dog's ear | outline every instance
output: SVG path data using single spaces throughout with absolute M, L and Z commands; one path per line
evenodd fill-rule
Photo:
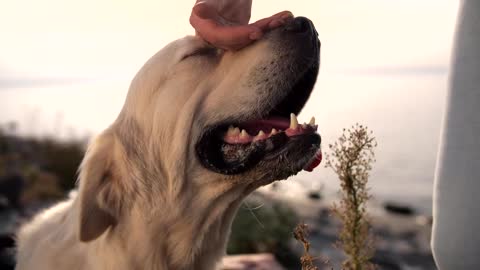
M 121 211 L 121 206 L 120 175 L 115 169 L 115 145 L 114 136 L 110 134 L 102 134 L 89 148 L 80 168 L 79 208 L 79 234 L 80 240 L 85 242 L 93 240 L 97 238 L 101 235 L 110 227 L 116 224 Z

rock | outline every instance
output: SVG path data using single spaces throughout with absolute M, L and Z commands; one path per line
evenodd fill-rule
M 386 270 L 402 270 L 401 266 L 399 265 L 398 261 L 389 254 L 381 251 L 377 251 L 374 257 L 371 261 L 379 267 L 379 269 Z
M 388 212 L 394 214 L 406 216 L 411 216 L 415 214 L 415 210 L 412 208 L 408 206 L 393 202 L 385 202 L 383 205 L 384 209 Z
M 321 192 L 316 191 L 312 191 L 308 193 L 308 198 L 312 200 L 321 200 L 322 198 L 321 194 L 319 193 Z
M 20 204 L 20 196 L 25 184 L 25 181 L 21 175 L 17 174 L 8 175 L 0 178 L 0 196 L 4 197 L 8 201 L 8 205 L 15 208 L 19 208 Z
M 15 243 L 13 237 L 9 235 L 2 235 L 4 234 L 0 235 L 0 269 L 5 270 L 13 270 L 15 265 L 14 258 L 14 247 Z
M 0 250 L 6 249 L 9 248 L 13 248 L 15 245 L 15 241 L 13 237 L 13 236 L 2 234 L 0 236 Z

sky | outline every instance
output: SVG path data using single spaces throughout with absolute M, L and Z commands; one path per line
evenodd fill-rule
M 69 80 L 110 79 L 132 75 L 148 57 L 172 40 L 193 33 L 188 20 L 193 1 L 181 0 L 172 1 L 158 0 L 127 1 L 123 0 L 87 0 L 83 1 L 47 0 L 23 0 L 9 1 L 0 1 L 0 32 L 2 39 L 0 46 L 0 88 L 27 86 L 34 84 L 61 83 Z M 458 1 L 434 0 L 404 0 L 400 1 L 382 0 L 255 0 L 253 9 L 252 21 L 283 10 L 291 10 L 295 14 L 309 17 L 316 25 L 322 41 L 322 67 L 329 71 L 374 72 L 380 69 L 386 72 L 437 72 L 446 70 L 451 46 L 451 37 Z

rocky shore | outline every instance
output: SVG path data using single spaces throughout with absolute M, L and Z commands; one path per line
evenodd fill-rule
M 380 202 L 372 201 L 369 207 L 369 213 L 371 218 L 372 232 L 374 236 L 376 251 L 373 261 L 381 270 L 432 270 L 437 269 L 434 262 L 430 248 L 431 217 L 422 215 L 407 205 L 402 205 L 391 202 Z M 300 220 L 308 225 L 310 229 L 309 240 L 311 244 L 311 254 L 320 258 L 328 259 L 335 269 L 340 269 L 339 266 L 344 257 L 343 252 L 334 247 L 340 226 L 339 222 L 330 214 L 330 207 L 336 198 L 323 198 L 319 195 L 305 193 L 305 196 L 294 198 L 287 198 L 281 194 L 266 188 L 263 192 L 254 194 L 254 200 L 266 207 L 273 202 L 281 202 L 294 209 Z M 253 256 L 226 256 L 224 269 L 234 270 L 249 269 L 281 269 L 271 255 Z M 303 247 L 292 238 L 291 247 L 299 257 L 303 251 Z M 316 262 L 319 269 L 330 269 L 319 258 Z M 284 268 L 282 269 L 298 269 L 298 268 Z

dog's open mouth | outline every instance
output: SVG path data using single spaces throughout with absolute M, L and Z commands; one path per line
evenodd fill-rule
M 282 101 L 270 110 L 263 113 L 264 117 L 243 121 L 226 121 L 209 128 L 201 137 L 196 146 L 196 150 L 201 163 L 207 168 L 216 172 L 229 175 L 242 173 L 252 168 L 261 162 L 267 163 L 271 162 L 278 164 L 285 162 L 284 166 L 290 168 L 289 173 L 295 173 L 303 169 L 309 171 L 318 166 L 321 160 L 320 144 L 321 140 L 320 136 L 317 132 L 318 127 L 313 117 L 308 123 L 299 123 L 296 116 L 304 106 L 314 86 L 318 72 L 318 63 L 314 63 L 295 84 Z
M 318 127 L 313 116 L 308 123 L 299 124 L 295 114 L 291 112 L 290 119 L 274 116 L 268 118 L 240 123 L 238 127 L 230 126 L 223 137 L 223 141 L 222 150 L 225 161 L 230 162 L 235 162 L 244 158 L 247 148 L 252 147 L 258 149 L 263 149 L 265 153 L 265 159 L 271 159 L 279 156 L 281 152 L 287 150 L 286 145 L 290 143 L 301 149 L 309 146 L 310 143 L 313 148 L 318 148 L 320 141 L 320 137 L 317 133 Z M 303 169 L 310 171 L 319 164 L 320 152 L 317 152 L 317 156 L 305 165 Z
M 305 18 L 296 18 L 290 25 L 269 32 L 264 38 L 277 45 L 271 48 L 280 52 L 271 63 L 276 68 L 276 72 L 268 73 L 260 73 L 252 75 L 259 81 L 258 85 L 262 85 L 260 78 L 269 81 L 271 85 L 276 85 L 278 89 L 271 88 L 264 92 L 270 95 L 267 100 L 263 100 L 255 103 L 249 112 L 229 118 L 212 125 L 205 127 L 195 146 L 199 160 L 204 167 L 215 172 L 228 175 L 240 174 L 252 170 L 265 177 L 266 181 L 282 179 L 297 173 L 303 169 L 309 171 L 313 170 L 321 161 L 320 145 L 321 139 L 318 133 L 314 118 L 307 123 L 299 123 L 296 117 L 304 106 L 312 91 L 318 75 L 320 55 L 320 42 L 316 31 L 311 21 Z M 280 72 L 281 76 L 272 76 Z M 259 107 L 258 102 L 265 104 Z

